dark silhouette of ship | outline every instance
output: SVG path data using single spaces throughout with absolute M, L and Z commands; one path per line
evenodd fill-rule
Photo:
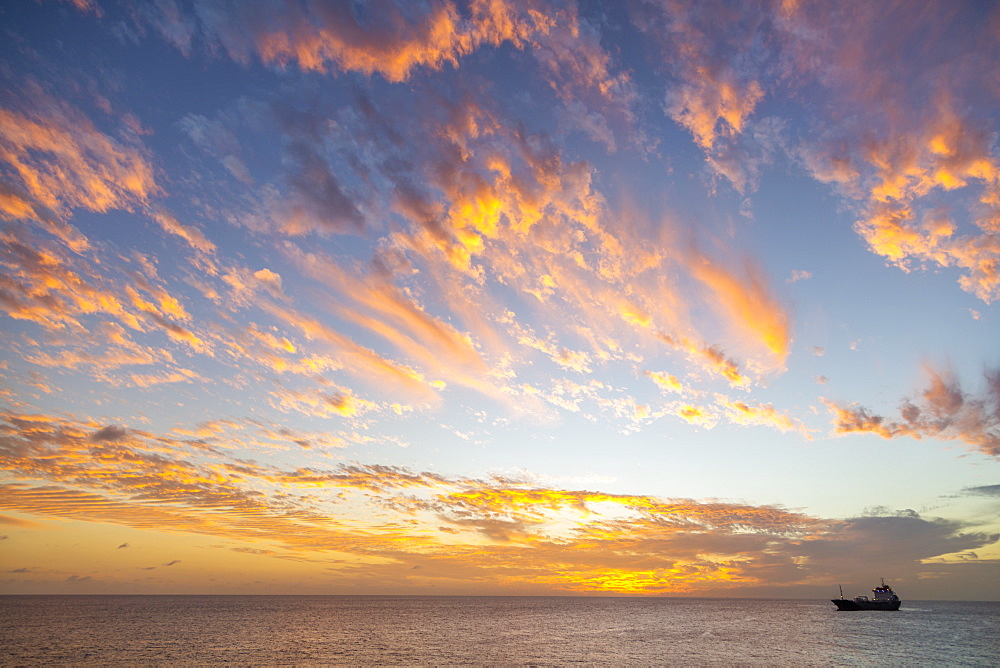
M 873 599 L 863 595 L 857 596 L 852 599 L 844 599 L 842 588 L 840 599 L 831 599 L 840 611 L 875 610 L 900 610 L 901 600 L 885 582 L 882 577 L 881 584 L 872 590 L 873 594 Z

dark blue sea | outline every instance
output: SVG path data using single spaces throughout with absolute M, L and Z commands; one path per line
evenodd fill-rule
M 528 597 L 280 596 L 0 596 L 0 662 L 4 665 L 220 665 L 506 665 L 861 666 L 1000 666 L 1000 602 L 906 602 L 899 612 L 838 612 L 828 600 Z

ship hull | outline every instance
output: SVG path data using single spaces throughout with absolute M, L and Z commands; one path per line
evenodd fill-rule
M 862 601 L 858 601 L 850 599 L 830 599 L 837 606 L 838 610 L 845 611 L 876 610 L 894 611 L 899 609 L 902 602 L 898 600 L 892 601 L 876 601 L 872 600 Z

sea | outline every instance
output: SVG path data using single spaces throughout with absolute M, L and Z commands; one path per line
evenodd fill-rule
M 839 612 L 828 600 L 699 599 L 687 598 L 365 596 L 6 596 L 0 596 L 0 666 L 96 665 L 445 666 L 1000 666 L 1000 602 L 905 601 L 900 611 Z

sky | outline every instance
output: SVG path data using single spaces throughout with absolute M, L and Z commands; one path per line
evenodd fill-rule
M 1000 600 L 1000 5 L 992 2 L 839 2 L 679 0 L 429 0 L 413 2 L 39 0 L 0 8 L 0 593 L 71 593 L 612 595 L 819 598 L 866 592 L 883 577 L 906 599 Z

